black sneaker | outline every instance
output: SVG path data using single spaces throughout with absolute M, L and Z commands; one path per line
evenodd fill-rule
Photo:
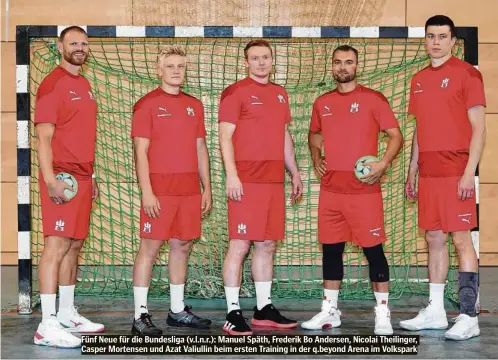
M 262 308 L 264 309 L 258 310 L 256 306 L 254 309 L 255 313 L 251 323 L 256 326 L 261 326 L 278 328 L 283 329 L 293 328 L 297 326 L 298 322 L 294 320 L 289 319 L 280 314 L 280 313 L 271 303 Z
M 223 331 L 224 331 L 231 335 L 252 335 L 252 330 L 246 322 L 246 319 L 244 318 L 240 309 L 234 310 L 227 314 L 225 323 L 223 327 Z
M 211 323 L 211 320 L 203 318 L 196 315 L 191 311 L 192 307 L 190 306 L 185 306 L 185 310 L 179 313 L 173 313 L 170 309 L 169 311 L 166 323 L 171 326 L 180 327 L 186 327 L 206 329 L 210 327 Z
M 140 319 L 134 319 L 131 332 L 134 335 L 162 335 L 163 331 L 154 325 L 151 320 L 151 315 L 147 313 L 143 313 L 140 315 Z

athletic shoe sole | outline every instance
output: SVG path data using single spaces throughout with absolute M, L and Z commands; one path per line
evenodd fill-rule
M 270 327 L 282 329 L 288 329 L 297 327 L 298 323 L 297 322 L 288 324 L 280 324 L 270 320 L 258 320 L 253 318 L 250 323 L 255 326 L 268 327 Z

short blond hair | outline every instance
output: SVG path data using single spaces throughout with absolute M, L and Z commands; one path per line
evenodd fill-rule
M 157 62 L 158 64 L 162 63 L 163 60 L 169 56 L 176 55 L 184 57 L 186 57 L 186 54 L 185 49 L 179 46 L 169 46 L 161 50 L 157 57 Z

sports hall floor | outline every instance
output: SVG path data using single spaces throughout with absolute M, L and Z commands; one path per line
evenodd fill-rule
M 481 303 L 482 311 L 480 317 L 481 336 L 464 342 L 445 341 L 443 331 L 420 331 L 421 339 L 418 355 L 397 357 L 384 355 L 372 357 L 355 355 L 349 356 L 329 356 L 324 358 L 336 357 L 367 358 L 420 358 L 469 359 L 498 358 L 498 268 L 481 268 Z M 41 316 L 38 309 L 31 315 L 19 315 L 15 312 L 17 301 L 17 266 L 1 266 L 1 305 L 2 309 L 1 328 L 1 358 L 42 359 L 94 358 L 88 355 L 82 356 L 79 349 L 64 350 L 37 346 L 32 343 L 33 335 Z M 80 312 L 91 319 L 106 324 L 106 334 L 129 334 L 133 310 L 133 299 L 108 299 L 95 296 L 75 299 Z M 223 334 L 221 327 L 224 322 L 225 308 L 225 299 L 209 300 L 191 300 L 187 299 L 186 303 L 193 306 L 194 311 L 213 320 L 212 330 L 195 331 L 188 329 L 168 328 L 165 323 L 169 302 L 161 301 L 149 301 L 149 307 L 155 324 L 163 329 L 165 334 L 194 334 L 219 335 Z M 340 304 L 343 324 L 340 328 L 328 331 L 331 334 L 373 334 L 374 321 L 371 301 L 342 301 Z M 400 300 L 390 300 L 392 320 L 395 335 L 410 334 L 414 333 L 401 331 L 398 325 L 399 321 L 415 314 L 427 301 L 427 297 L 405 297 Z M 285 300 L 274 299 L 275 305 L 289 316 L 301 321 L 307 320 L 316 313 L 320 306 L 320 300 Z M 251 318 L 252 314 L 251 310 L 255 303 L 254 299 L 241 299 L 241 305 L 247 318 Z M 231 358 L 235 356 L 168 356 L 168 358 Z M 449 320 L 457 314 L 457 308 L 448 302 L 446 306 Z M 305 332 L 298 328 L 285 333 L 290 334 L 320 334 L 328 332 Z M 160 356 L 129 355 L 125 358 L 162 358 Z M 284 356 L 263 356 L 257 355 L 252 358 L 284 358 Z M 255 334 L 271 334 L 273 330 L 258 330 Z M 124 358 L 120 356 L 99 356 L 98 359 L 111 358 Z M 291 355 L 292 359 L 304 358 Z M 307 358 L 321 358 L 315 355 Z M 237 356 L 246 359 L 250 356 Z

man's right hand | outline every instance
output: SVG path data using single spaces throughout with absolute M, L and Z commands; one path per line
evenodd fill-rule
M 315 169 L 320 176 L 321 178 L 327 171 L 327 164 L 325 160 L 326 159 L 319 157 L 321 158 L 314 159 L 313 161 L 313 165 Z
M 241 201 L 243 194 L 244 196 L 242 184 L 238 176 L 227 176 L 226 181 L 226 194 L 231 200 L 236 201 Z
M 55 179 L 47 183 L 47 186 L 48 194 L 50 198 L 54 203 L 58 204 L 62 204 L 69 201 L 69 199 L 65 196 L 64 191 L 66 189 L 73 191 L 73 188 L 62 180 L 58 180 L 54 178 Z
M 143 193 L 142 196 L 142 203 L 144 210 L 145 214 L 149 217 L 153 219 L 159 218 L 161 209 L 159 200 L 157 198 L 152 192 L 148 193 Z
M 405 186 L 405 192 L 408 199 L 415 200 L 419 197 L 418 196 L 416 188 L 417 174 L 417 170 L 410 168 L 409 172 L 408 173 L 407 180 Z

